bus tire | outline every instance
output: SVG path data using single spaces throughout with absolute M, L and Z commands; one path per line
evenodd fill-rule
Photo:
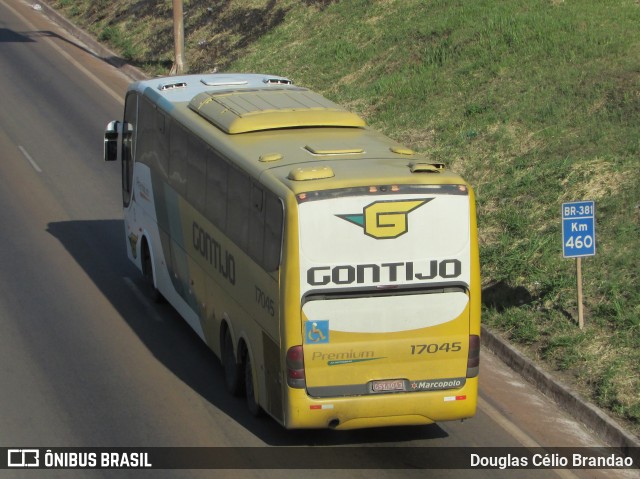
M 222 362 L 224 373 L 225 384 L 228 391 L 234 396 L 238 396 L 242 395 L 244 383 L 243 372 L 236 360 L 231 336 L 228 329 L 227 329 L 224 336 L 222 352 Z
M 155 286 L 153 278 L 153 269 L 151 257 L 148 245 L 146 241 L 143 241 L 141 255 L 143 276 L 145 281 L 146 288 L 149 292 L 150 299 L 155 303 L 160 303 L 163 301 L 163 297 L 159 290 Z
M 254 387 L 252 366 L 250 358 L 248 352 L 246 353 L 244 364 L 244 376 L 246 396 L 247 406 L 250 413 L 255 417 L 260 417 L 263 413 L 262 409 L 258 403 L 256 399 L 255 391 Z

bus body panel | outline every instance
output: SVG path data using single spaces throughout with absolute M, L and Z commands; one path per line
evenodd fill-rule
M 168 224 L 158 226 L 171 231 L 171 259 L 168 263 L 168 273 L 172 281 L 169 294 L 171 303 L 187 303 L 200 322 L 193 329 L 201 328 L 204 340 L 216 354 L 220 355 L 220 334 L 223 323 L 230 330 L 237 355 L 243 354 L 237 348 L 241 342 L 252 359 L 252 363 L 257 370 L 280 371 L 273 364 L 273 355 L 265 352 L 265 344 L 279 343 L 279 307 L 277 278 L 263 270 L 210 221 L 174 191 L 165 184 L 162 198 L 156 198 L 156 205 L 164 201 L 170 204 L 175 202 L 176 208 L 167 216 Z M 281 417 L 281 406 L 274 411 L 270 404 L 281 404 L 281 391 L 274 388 L 272 383 L 277 379 L 272 376 L 257 375 L 256 395 L 266 410 Z M 180 299 L 174 301 L 176 294 Z
M 370 188 L 367 196 L 351 196 L 352 190 L 323 192 L 327 199 L 300 199 L 300 278 L 302 297 L 301 326 L 307 394 L 313 398 L 367 397 L 373 395 L 395 395 L 390 401 L 399 401 L 398 396 L 443 390 L 457 398 L 465 386 L 469 348 L 469 293 L 471 280 L 469 198 L 465 184 L 436 188 L 405 185 L 414 194 L 402 194 L 403 187 L 397 186 L 393 195 L 390 184 L 385 194 L 380 194 L 383 187 Z M 433 405 L 420 400 L 412 413 L 397 412 L 399 416 L 431 418 Z M 455 402 L 449 409 L 469 407 L 467 403 Z
M 204 335 L 198 314 L 192 307 L 178 292 L 174 285 L 172 271 L 167 267 L 169 264 L 186 263 L 186 258 L 181 256 L 179 262 L 171 257 L 177 248 L 171 246 L 173 241 L 169 235 L 157 226 L 155 206 L 164 201 L 155 196 L 151 172 L 146 165 L 138 162 L 134 165 L 134 181 L 132 199 L 124 214 L 127 236 L 128 256 L 142 272 L 142 256 L 143 238 L 146 242 L 150 250 L 153 270 L 153 279 L 155 286 L 161 293 L 175 308 L 200 337 L 204 340 Z M 168 250 L 169 257 L 165 256 Z
M 387 426 L 424 425 L 441 421 L 458 420 L 472 417 L 476 414 L 478 383 L 478 378 L 469 378 L 463 387 L 455 391 L 420 392 L 407 394 L 382 395 L 373 395 L 362 397 L 311 398 L 303 390 L 291 390 L 288 395 L 289 399 L 285 424 L 289 428 L 321 428 L 348 429 Z

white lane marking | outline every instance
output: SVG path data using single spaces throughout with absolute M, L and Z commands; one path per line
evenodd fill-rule
M 18 148 L 26 159 L 27 159 L 36 172 L 41 173 L 42 173 L 42 169 L 39 166 L 33 159 L 26 150 L 26 149 L 19 145 Z
M 124 99 L 97 77 L 83 66 L 70 55 L 55 43 L 51 38 L 45 37 L 41 37 L 42 40 L 47 43 L 61 55 L 94 82 L 121 105 L 124 105 Z M 33 31 L 39 31 L 36 27 L 21 14 L 9 5 L 2 1 L 3 5 L 7 8 L 25 24 L 29 28 Z
M 499 425 L 504 429 L 526 448 L 544 448 L 539 443 L 532 438 L 495 408 L 482 398 L 478 396 L 478 406 Z M 578 479 L 578 476 L 569 470 L 565 469 L 553 469 L 552 471 L 558 476 L 563 479 Z
M 134 294 L 137 298 L 142 304 L 148 316 L 152 318 L 155 322 L 163 322 L 161 315 L 155 310 L 149 302 L 147 297 L 136 285 L 131 278 L 127 277 L 123 277 L 123 280 L 126 285 Z

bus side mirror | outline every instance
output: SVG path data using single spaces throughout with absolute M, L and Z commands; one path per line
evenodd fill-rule
M 118 158 L 118 146 L 120 134 L 122 129 L 121 126 L 121 122 L 117 121 L 112 121 L 108 123 L 105 131 L 104 140 L 104 148 L 103 155 L 104 161 L 116 161 Z

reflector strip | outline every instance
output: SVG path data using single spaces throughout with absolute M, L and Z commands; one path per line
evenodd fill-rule
M 447 402 L 463 400 L 466 400 L 466 395 L 463 395 L 459 396 L 452 396 L 444 397 L 444 401 Z
M 321 404 L 323 405 L 317 404 L 312 404 L 314 405 L 310 405 L 310 409 L 313 410 L 329 409 L 333 409 L 335 405 L 331 404 Z

